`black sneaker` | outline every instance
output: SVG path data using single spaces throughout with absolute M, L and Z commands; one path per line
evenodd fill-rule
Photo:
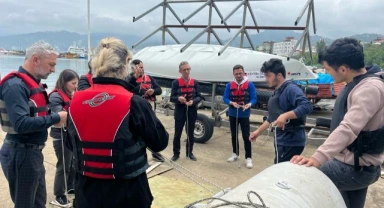
M 74 189 L 69 189 L 67 192 L 67 194 L 73 194 L 71 195 L 75 194 L 75 193 Z
M 164 162 L 164 159 L 160 153 L 154 153 L 156 152 L 152 153 L 152 156 L 153 160 L 157 161 L 158 162 Z
M 72 205 L 69 200 L 68 200 L 66 196 L 58 196 L 60 197 L 56 197 L 55 200 L 52 201 L 51 204 L 61 207 L 68 208 L 66 207 L 71 207 Z
M 191 153 L 187 156 L 190 160 L 197 161 L 197 158 L 192 154 L 194 153 Z
M 175 161 L 179 159 L 179 155 L 172 155 L 174 156 L 170 159 L 173 161 Z

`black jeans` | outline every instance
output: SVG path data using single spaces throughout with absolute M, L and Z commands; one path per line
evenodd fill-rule
M 2 169 L 5 176 L 8 181 L 11 198 L 16 208 L 45 208 L 47 196 L 46 195 L 45 168 L 43 164 L 44 158 L 41 150 L 28 148 L 15 147 L 9 144 L 3 144 L 3 145 L 0 151 L 0 160 Z
M 289 146 L 277 145 L 277 152 L 276 149 L 276 145 L 275 148 L 275 153 L 274 164 L 276 164 L 277 162 L 277 156 L 278 158 L 278 163 L 290 161 L 293 156 L 295 155 L 299 155 L 303 152 L 304 148 L 304 146 Z
M 72 153 L 64 144 L 64 154 L 65 164 L 63 160 L 62 144 L 62 140 L 58 140 L 54 139 L 53 144 L 54 150 L 57 158 L 55 179 L 54 180 L 54 193 L 55 197 L 64 196 L 67 191 L 74 188 L 74 183 L 75 171 L 73 166 L 73 162 Z M 64 166 L 65 168 L 67 184 L 67 189 L 69 190 L 65 190 L 64 171 Z
M 372 184 L 378 180 L 381 174 L 381 170 L 380 166 L 366 166 L 360 171 L 355 171 L 353 166 L 344 163 L 338 160 L 334 159 L 323 164 L 320 168 L 321 171 L 328 176 L 339 190 L 348 208 L 362 208 L 364 207 L 368 186 Z
M 193 151 L 194 139 L 194 134 L 195 124 L 197 116 L 197 108 L 195 107 L 189 107 L 188 110 L 188 120 L 186 115 L 187 113 L 187 109 L 186 107 L 182 107 L 180 108 L 176 108 L 175 111 L 175 131 L 173 143 L 173 151 L 174 155 L 179 155 L 180 153 L 180 140 L 184 126 L 187 122 L 186 128 L 188 133 L 188 138 L 186 144 L 186 155 L 187 155 Z
M 237 123 L 236 122 L 236 117 L 229 116 L 230 124 L 231 135 L 232 143 L 233 153 L 239 155 L 239 147 L 238 136 L 236 140 L 236 137 L 238 133 L 237 131 L 236 133 L 236 126 L 240 125 L 243 139 L 244 143 L 245 153 L 245 159 L 248 158 L 252 158 L 252 153 L 251 142 L 249 141 L 250 131 L 250 124 L 249 117 L 245 118 L 238 118 Z

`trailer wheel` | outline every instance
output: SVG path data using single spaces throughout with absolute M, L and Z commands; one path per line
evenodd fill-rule
M 195 123 L 194 136 L 194 141 L 197 143 L 204 143 L 208 141 L 212 136 L 213 135 L 214 127 L 213 122 L 205 115 L 201 114 L 197 114 L 197 118 Z M 186 127 L 185 130 L 186 132 Z
M 327 118 L 318 117 L 317 119 L 316 117 L 316 126 L 321 127 L 323 127 L 330 128 L 331 124 L 331 119 Z

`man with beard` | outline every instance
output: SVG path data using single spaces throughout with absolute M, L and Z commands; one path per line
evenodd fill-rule
M 305 127 L 306 116 L 312 112 L 313 108 L 312 104 L 305 96 L 301 88 L 291 81 L 286 80 L 286 71 L 284 66 L 282 60 L 273 58 L 263 64 L 261 71 L 264 75 L 269 86 L 275 88 L 275 92 L 268 102 L 268 116 L 266 121 L 256 130 L 252 133 L 249 139 L 254 142 L 260 134 L 270 126 L 274 126 L 275 140 L 275 155 L 274 164 L 278 163 L 288 161 L 295 155 L 302 153 L 306 142 Z
M 128 76 L 127 80 L 130 85 L 130 91 L 133 93 L 142 97 L 146 100 L 151 104 L 153 110 L 155 111 L 156 107 L 156 103 L 155 103 L 157 95 L 161 95 L 162 91 L 161 87 L 157 84 L 156 80 L 154 79 L 150 76 L 144 73 L 144 69 L 143 62 L 140 60 L 136 59 L 132 61 L 131 66 L 135 66 L 135 69 L 130 76 Z M 164 162 L 164 160 L 162 156 L 158 153 L 154 152 L 152 152 L 152 157 L 155 161 Z
M 63 111 L 56 113 L 49 114 L 48 107 L 48 97 L 44 86 L 40 81 L 47 78 L 51 73 L 55 72 L 55 68 L 57 61 L 58 52 L 49 44 L 41 41 L 35 43 L 26 50 L 25 60 L 23 65 L 19 67 L 19 70 L 10 73 L 1 80 L 0 85 L 0 109 L 1 113 L 0 118 L 2 130 L 7 133 L 3 144 L 0 151 L 0 161 L 3 172 L 8 182 L 10 191 L 11 198 L 17 208 L 45 208 L 47 196 L 46 195 L 46 189 L 44 161 L 42 150 L 45 146 L 48 135 L 47 129 L 54 124 L 62 125 L 66 123 L 67 116 L 67 112 Z
M 250 107 L 256 103 L 256 90 L 254 84 L 248 80 L 244 73 L 244 69 L 242 65 L 234 65 L 233 70 L 234 80 L 228 83 L 225 90 L 223 98 L 225 103 L 229 105 L 229 117 L 231 134 L 232 144 L 232 154 L 227 161 L 232 162 L 236 161 L 239 157 L 238 125 L 240 124 L 242 135 L 244 141 L 245 157 L 245 163 L 247 168 L 253 168 L 252 159 L 251 142 L 249 141 L 250 123 L 249 117 L 251 112 Z

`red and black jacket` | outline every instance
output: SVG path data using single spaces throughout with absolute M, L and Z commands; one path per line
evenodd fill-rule
M 127 179 L 135 177 L 143 173 L 148 166 L 146 156 L 145 142 L 140 138 L 133 138 L 128 126 L 130 126 L 128 116 L 130 113 L 130 107 L 133 94 L 121 85 L 111 84 L 98 84 L 94 83 L 91 87 L 83 91 L 79 91 L 74 94 L 69 111 L 69 118 L 68 131 L 72 132 L 72 125 L 76 130 L 75 142 L 72 141 L 76 170 L 82 174 L 89 177 L 103 179 L 109 179 L 122 178 Z
M 234 81 L 233 80 L 230 84 L 230 92 L 231 90 L 230 96 L 230 100 L 233 102 L 235 102 L 240 105 L 244 105 L 250 102 L 250 97 L 248 89 L 248 86 L 249 82 L 247 81 L 239 85 Z
M 30 115 L 31 117 L 46 116 L 48 113 L 48 109 L 47 104 L 49 103 L 47 94 L 45 90 L 46 86 L 45 87 L 42 83 L 38 83 L 25 73 L 15 72 L 11 72 L 0 81 L 0 86 L 7 80 L 15 76 L 19 78 L 30 88 L 31 92 L 29 96 Z M 3 100 L 0 100 L 0 109 L 1 113 L 0 116 L 1 126 L 4 132 L 12 134 L 17 134 L 17 133 L 12 126 L 10 122 L 9 117 L 5 108 L 5 104 Z

